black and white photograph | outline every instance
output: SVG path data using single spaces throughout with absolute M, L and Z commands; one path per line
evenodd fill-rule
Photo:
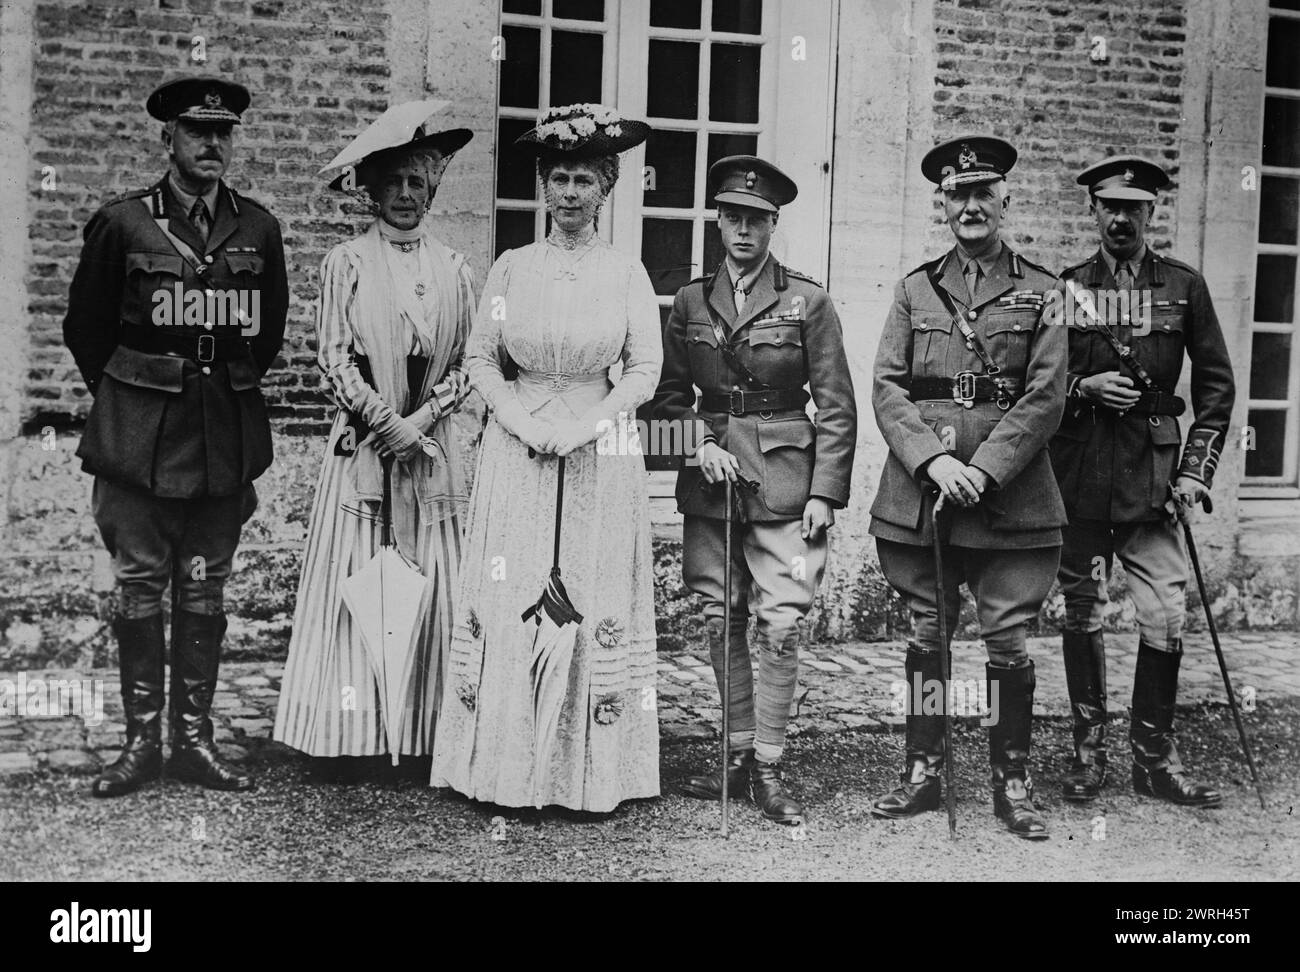
M 230 884 L 363 882 L 870 883 L 902 909 L 900 882 L 1052 882 L 1091 898 L 1081 954 L 1153 943 L 1212 949 L 1218 962 L 1252 940 L 1252 911 L 1226 887 L 1300 879 L 1300 1 L 1260 0 L 1 0 L 0 7 L 0 749 L 0 881 L 46 887 L 25 939 L 148 952 L 166 914 L 117 908 L 108 889 Z M 974 888 L 969 916 L 1001 924 L 1006 910 Z

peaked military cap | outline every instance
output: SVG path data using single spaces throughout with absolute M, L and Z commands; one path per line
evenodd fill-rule
M 721 158 L 711 166 L 708 175 L 709 195 L 715 204 L 726 203 L 775 212 L 796 198 L 798 190 L 794 181 L 775 166 L 755 156 L 738 155 Z
M 1010 143 L 993 136 L 972 135 L 960 137 L 938 144 L 925 155 L 921 164 L 922 173 L 930 181 L 938 184 L 941 190 L 947 191 L 960 187 L 995 182 L 1005 177 L 1017 160 L 1018 152 Z
M 1085 169 L 1076 178 L 1077 183 L 1088 187 L 1091 195 L 1105 199 L 1154 201 L 1157 197 L 1158 190 L 1168 185 L 1170 180 L 1161 167 L 1137 156 L 1123 155 L 1106 159 Z
M 240 84 L 211 76 L 187 76 L 168 80 L 154 90 L 147 100 L 146 109 L 151 116 L 163 122 L 180 118 L 192 121 L 225 124 L 238 124 L 251 99 L 248 90 Z

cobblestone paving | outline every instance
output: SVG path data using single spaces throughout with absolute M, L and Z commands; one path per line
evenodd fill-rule
M 89 774 L 116 758 L 124 730 L 117 670 L 59 671 L 0 672 L 0 779 L 40 771 Z M 904 644 L 896 642 L 816 646 L 804 651 L 790 735 L 851 730 L 886 731 L 902 725 L 898 691 L 903 678 Z M 267 663 L 225 664 L 214 700 L 216 739 L 230 760 L 247 758 L 246 742 L 270 737 L 283 665 Z M 720 712 L 715 682 L 705 651 L 661 657 L 659 664 L 658 703 L 663 741 L 716 738 Z M 1245 708 L 1262 699 L 1300 695 L 1300 632 L 1244 632 L 1221 637 L 1236 692 Z M 1181 671 L 1179 704 L 1227 701 L 1208 634 L 1188 634 Z M 1030 652 L 1037 668 L 1036 715 L 1054 717 L 1069 715 L 1059 637 L 1030 640 Z M 88 679 L 102 695 L 103 720 L 85 720 L 39 707 L 46 697 L 33 683 Z M 1131 694 L 1137 635 L 1107 636 L 1107 675 L 1112 714 L 1124 714 Z M 973 706 L 984 677 L 984 653 L 979 642 L 956 642 L 953 681 Z

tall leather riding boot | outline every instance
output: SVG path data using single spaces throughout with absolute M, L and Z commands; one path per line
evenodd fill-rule
M 731 638 L 732 657 L 730 729 L 732 733 L 749 731 L 752 737 L 754 726 L 752 670 L 750 666 L 747 636 L 747 618 L 733 618 Z M 728 773 L 728 799 L 746 797 L 750 768 L 755 757 L 752 743 L 740 749 L 729 748 Z M 698 799 L 721 801 L 722 787 L 721 769 L 715 769 L 707 774 L 687 777 L 680 781 L 679 790 L 686 796 Z M 722 618 L 710 618 L 705 627 L 710 656 L 721 695 L 723 672 Z
M 1032 729 L 1032 701 L 1036 681 L 1033 663 L 1029 661 L 1021 668 L 1007 668 L 986 664 L 989 700 L 998 699 L 999 718 L 989 729 L 990 757 L 994 808 L 996 816 L 1003 821 L 1011 832 L 1024 839 L 1039 840 L 1049 838 L 1046 823 L 1033 804 L 1033 788 L 1028 769 Z
M 126 742 L 120 757 L 100 774 L 92 786 L 92 794 L 98 798 L 126 795 L 145 783 L 159 778 L 162 770 L 162 715 L 164 703 L 164 674 L 165 644 L 162 614 L 141 618 L 121 618 L 113 622 L 112 629 L 118 643 L 120 678 L 126 728 Z
M 1203 807 L 1218 806 L 1222 801 L 1221 793 L 1214 787 L 1188 779 L 1176 748 L 1173 724 L 1178 675 L 1182 654 L 1181 641 L 1173 652 L 1160 651 L 1140 639 L 1135 675 L 1132 703 L 1130 737 L 1133 755 L 1133 784 L 1137 792 L 1166 799 L 1180 805 Z
M 168 775 L 213 789 L 241 791 L 253 789 L 252 777 L 235 770 L 220 759 L 214 745 L 210 710 L 216 686 L 221 644 L 227 625 L 224 615 L 203 615 L 177 609 L 173 613 L 171 694 L 172 698 L 172 752 L 167 764 Z
M 1066 800 L 1084 802 L 1096 799 L 1106 778 L 1107 756 L 1105 748 L 1107 713 L 1104 643 L 1103 633 L 1065 630 L 1062 634 L 1062 645 L 1067 685 L 1071 704 L 1075 758 L 1062 783 L 1062 795 Z
M 917 710 L 917 699 L 929 698 L 933 686 L 942 684 L 943 663 L 940 649 L 909 643 L 905 661 L 905 675 L 907 683 L 906 747 L 905 768 L 900 777 L 900 785 L 873 803 L 872 815 L 888 819 L 905 819 L 926 811 L 938 809 L 941 801 L 940 773 L 944 756 L 943 718 L 941 714 L 927 714 Z

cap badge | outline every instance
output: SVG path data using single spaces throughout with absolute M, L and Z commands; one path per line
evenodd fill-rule
M 1130 168 L 1124 171 L 1123 178 L 1126 183 L 1133 183 L 1135 176 L 1134 171 Z
M 211 90 L 204 97 L 204 103 L 207 108 L 222 108 L 222 101 L 220 93 L 215 90 Z
M 970 148 L 968 144 L 963 143 L 961 149 L 958 159 L 960 165 L 962 169 L 968 169 L 977 163 L 977 156 Z
M 752 170 L 746 173 L 745 178 L 746 188 L 752 189 L 757 179 L 757 174 Z

